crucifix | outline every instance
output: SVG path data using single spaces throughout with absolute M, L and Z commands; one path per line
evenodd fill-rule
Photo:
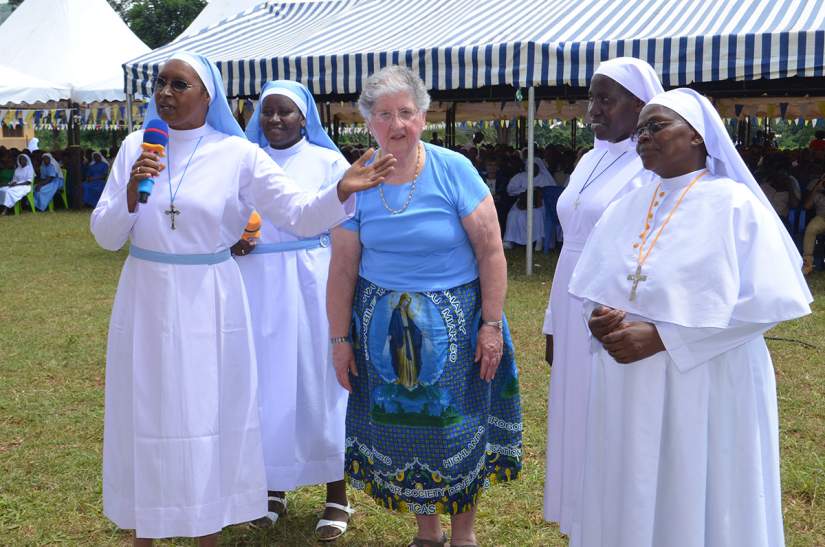
M 174 203 L 170 203 L 170 209 L 165 211 L 165 214 L 170 216 L 171 222 L 171 229 L 174 230 L 176 229 L 175 222 L 175 217 L 181 213 L 181 211 L 175 208 Z
M 634 281 L 630 292 L 629 299 L 630 301 L 634 301 L 636 299 L 638 284 L 643 281 L 647 281 L 647 276 L 641 274 L 641 269 L 642 267 L 640 263 L 637 267 L 635 274 L 630 274 L 627 276 L 627 280 Z

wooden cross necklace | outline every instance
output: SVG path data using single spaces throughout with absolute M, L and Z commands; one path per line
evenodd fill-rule
M 646 281 L 648 277 L 642 274 L 642 267 L 656 244 L 664 229 L 690 189 L 709 171 L 703 169 L 686 187 L 682 192 L 673 208 L 671 209 L 648 248 L 644 251 L 650 231 L 650 223 L 653 217 L 653 207 L 659 204 L 658 198 L 663 197 L 665 193 L 660 191 L 661 183 L 658 184 L 651 198 L 644 224 L 644 230 L 640 235 L 641 243 L 634 243 L 633 248 L 638 250 L 637 266 L 635 273 L 627 275 L 627 280 L 633 282 L 629 296 L 630 302 L 635 301 L 637 294 L 637 289 L 640 282 Z
M 582 187 L 578 192 L 578 194 L 573 207 L 577 210 L 581 202 L 581 194 L 594 182 L 620 159 L 625 155 L 627 151 L 623 152 L 616 158 L 603 170 L 597 175 L 591 179 L 593 174 L 609 151 L 605 151 L 591 171 Z
M 175 199 L 194 155 L 203 137 L 204 136 L 199 137 L 194 149 L 190 155 L 174 193 L 172 192 L 171 175 L 171 165 L 172 161 L 169 147 L 167 147 L 167 155 L 168 159 L 167 170 L 167 175 L 170 199 L 170 205 L 168 210 L 164 211 L 165 214 L 170 217 L 171 227 L 172 230 L 176 230 L 176 216 L 182 213 L 181 211 L 175 207 Z

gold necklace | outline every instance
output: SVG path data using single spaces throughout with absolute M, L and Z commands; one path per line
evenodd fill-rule
M 627 280 L 633 282 L 629 297 L 630 302 L 636 299 L 638 284 L 647 280 L 647 276 L 641 273 L 642 267 L 651 253 L 663 231 L 680 205 L 686 195 L 690 190 L 708 171 L 703 169 L 687 186 L 682 192 L 673 208 L 672 208 L 662 224 L 648 248 L 644 251 L 645 245 L 650 234 L 650 222 L 653 217 L 652 208 L 657 204 L 656 197 L 663 197 L 664 193 L 659 194 L 661 183 L 658 184 L 651 198 L 644 223 L 644 230 L 640 235 L 641 243 L 634 243 L 633 248 L 638 250 L 637 267 L 635 273 L 627 275 Z
M 423 164 L 421 161 L 421 150 L 422 146 L 419 142 L 417 146 L 416 168 L 409 192 L 407 197 L 401 208 L 396 210 L 396 209 L 391 208 L 386 199 L 383 191 L 384 183 L 380 183 L 378 187 L 380 197 L 382 204 L 387 211 L 394 215 L 403 213 L 409 206 L 415 192 L 417 179 L 423 169 Z M 382 151 L 379 149 L 377 160 L 380 159 Z

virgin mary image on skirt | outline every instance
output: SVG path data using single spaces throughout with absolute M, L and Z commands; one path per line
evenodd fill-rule
M 521 468 L 521 424 L 518 382 L 512 342 L 505 324 L 504 333 L 504 354 L 495 377 L 489 384 L 480 379 L 474 357 L 478 327 L 481 321 L 479 284 L 477 280 L 449 290 L 420 292 L 389 291 L 361 278 L 356 287 L 352 335 L 359 375 L 351 378 L 353 392 L 349 399 L 346 450 L 347 473 L 353 486 L 363 490 L 387 508 L 419 514 L 455 514 L 467 511 L 476 504 L 483 489 L 495 483 L 515 479 Z

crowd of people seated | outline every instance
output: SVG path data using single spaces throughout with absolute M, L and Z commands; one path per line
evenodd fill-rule
M 466 145 L 451 148 L 469 159 L 476 168 L 493 195 L 502 235 L 509 235 L 509 239 L 505 236 L 505 246 L 526 245 L 526 170 L 527 148 L 519 149 L 507 144 L 492 144 L 483 142 L 483 136 L 480 132 L 475 134 L 472 141 Z M 544 235 L 543 219 L 544 211 L 540 188 L 547 186 L 565 187 L 576 161 L 578 153 L 566 147 L 549 145 L 545 147 L 536 146 L 534 153 L 537 173 L 534 179 L 534 206 L 533 241 L 538 248 Z M 340 148 L 348 161 L 352 162 L 363 153 L 365 147 L 344 145 Z M 436 132 L 432 132 L 431 144 L 443 143 Z M 510 227 L 508 231 L 508 216 Z
M 739 146 L 739 152 L 803 253 L 806 273 L 825 268 L 821 250 L 825 245 L 825 236 L 817 247 L 818 240 L 825 232 L 825 131 L 818 131 L 808 147 L 792 150 L 779 150 L 771 143 L 765 145 Z M 527 245 L 526 224 L 526 148 L 519 149 L 510 145 L 486 143 L 479 131 L 467 145 L 452 147 L 471 161 L 493 194 L 501 230 L 506 246 Z M 66 151 L 57 149 L 49 153 L 43 151 L 0 147 L 0 214 L 8 214 L 19 200 L 23 207 L 44 210 L 64 185 L 62 167 Z M 543 204 L 541 188 L 545 186 L 565 187 L 575 165 L 585 149 L 573 150 L 568 147 L 550 145 L 535 147 L 535 157 L 533 242 L 539 249 L 545 234 L 544 223 L 545 207 L 554 204 Z M 104 187 L 109 169 L 109 161 L 118 150 L 83 150 L 83 205 L 95 207 Z M 344 145 L 341 149 L 348 161 L 353 162 L 363 153 L 365 146 Z M 444 145 L 437 132 L 432 132 L 431 144 Z
M 816 269 L 825 269 L 822 256 L 825 239 L 817 245 L 817 238 L 825 233 L 825 145 L 825 131 L 817 131 L 808 148 L 789 150 L 779 150 L 771 146 L 740 147 L 739 151 L 755 178 L 802 251 L 804 262 L 803 270 L 807 275 Z
M 772 142 L 765 145 L 739 146 L 739 152 L 803 253 L 806 273 L 825 268 L 825 260 L 821 255 L 825 254 L 825 131 L 818 131 L 807 148 L 778 150 Z M 469 144 L 452 148 L 470 159 L 494 196 L 501 232 L 507 247 L 527 244 L 526 227 L 526 168 L 527 148 L 517 149 L 510 145 L 485 143 L 478 132 Z M 565 187 L 573 168 L 587 148 L 572 150 L 568 147 L 549 145 L 535 147 L 534 206 L 533 241 L 538 249 L 544 234 L 544 208 L 554 204 L 543 204 L 541 187 L 548 186 Z M 363 151 L 364 147 L 344 145 L 341 151 L 350 162 L 356 160 Z M 432 131 L 430 143 L 444 145 L 437 133 Z
M 65 169 L 68 152 L 64 150 L 55 150 L 51 151 L 8 148 L 0 146 L 0 215 L 9 214 L 19 202 L 21 208 L 45 211 L 65 185 Z M 82 149 L 83 160 L 82 169 L 83 202 L 85 206 L 92 207 L 96 205 L 105 185 L 109 169 L 109 159 L 117 153 L 117 148 L 106 150 Z

